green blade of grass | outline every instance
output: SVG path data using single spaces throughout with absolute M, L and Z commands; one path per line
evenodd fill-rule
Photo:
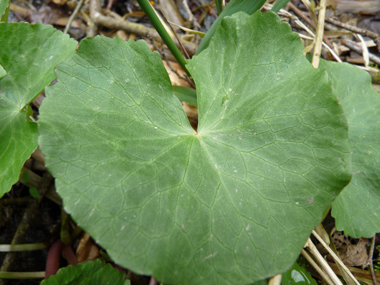
M 187 62 L 186 61 L 186 60 L 166 30 L 153 9 L 148 0 L 137 0 L 137 1 L 142 9 L 148 17 L 152 24 L 159 34 L 164 42 L 172 53 L 173 55 L 186 73 L 190 78 L 190 75 L 186 67 Z
M 223 0 L 215 0 L 215 3 L 217 10 L 219 16 L 222 12 L 223 10 Z
M 277 0 L 273 6 L 271 10 L 271 11 L 276 13 L 281 9 L 289 2 L 291 1 L 289 0 Z

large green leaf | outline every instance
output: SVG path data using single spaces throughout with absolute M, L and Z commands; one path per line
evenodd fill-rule
M 302 54 L 302 45 L 297 35 L 273 13 L 249 15 L 240 13 L 225 19 L 208 49 L 190 61 L 189 67 L 198 88 L 199 125 L 197 133 L 192 129 L 178 99 L 174 96 L 168 76 L 157 53 L 152 53 L 145 42 L 124 41 L 99 37 L 82 41 L 78 52 L 57 68 L 58 84 L 47 89 L 47 96 L 40 110 L 40 143 L 48 167 L 56 178 L 56 186 L 64 201 L 65 208 L 106 250 L 117 263 L 136 272 L 151 275 L 168 284 L 247 284 L 287 270 L 294 262 L 311 231 L 320 220 L 325 210 L 350 179 L 350 155 L 345 118 L 324 72 L 312 68 Z
M 71 265 L 63 268 L 58 271 L 56 275 L 53 275 L 46 279 L 41 282 L 41 285 L 95 285 L 130 285 L 130 281 L 125 279 L 123 273 L 114 268 L 109 264 L 97 260 L 93 262 L 87 262 L 83 264 L 79 264 L 75 266 Z
M 55 66 L 76 50 L 76 42 L 52 27 L 40 24 L 32 25 L 25 23 L 0 23 L 0 64 L 7 75 L 0 71 L 5 76 L 0 79 L 0 191 L 0 197 L 9 190 L 18 179 L 21 168 L 25 161 L 37 147 L 37 127 L 35 123 L 28 121 L 24 107 L 35 97 L 55 78 L 54 70 Z
M 353 162 L 352 169 L 353 173 L 352 180 L 333 203 L 332 214 L 336 220 L 336 226 L 338 230 L 344 230 L 345 233 L 353 237 L 372 237 L 375 233 L 380 232 L 380 130 L 380 95 L 376 92 L 372 86 L 370 77 L 366 72 L 348 64 L 320 61 L 320 68 L 326 69 L 328 73 L 339 100 L 341 103 L 348 121 L 349 133 L 349 141 L 351 145 L 353 154 L 352 155 Z

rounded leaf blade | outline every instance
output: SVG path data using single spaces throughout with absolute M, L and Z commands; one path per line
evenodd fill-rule
M 102 245 L 117 263 L 136 272 L 151 275 L 168 284 L 245 284 L 260 280 L 286 270 L 293 264 L 311 231 L 321 219 L 324 211 L 350 179 L 350 151 L 345 118 L 324 72 L 313 69 L 303 56 L 300 39 L 273 13 L 249 15 L 239 13 L 225 19 L 206 50 L 190 61 L 189 69 L 196 80 L 200 121 L 197 132 L 193 131 L 178 100 L 173 94 L 169 79 L 157 53 L 152 53 L 144 42 L 123 42 L 117 39 L 96 38 L 83 40 L 77 53 L 57 68 L 58 84 L 47 89 L 48 96 L 40 110 L 40 144 L 49 168 L 55 177 L 59 193 L 63 198 L 66 210 Z

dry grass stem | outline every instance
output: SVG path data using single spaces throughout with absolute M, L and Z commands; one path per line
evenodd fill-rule
M 314 68 L 318 68 L 319 64 L 322 47 L 322 41 L 324 30 L 324 26 L 326 10 L 326 0 L 321 0 L 320 3 L 320 7 L 318 17 L 318 22 L 316 30 L 315 44 L 314 49 L 312 61 L 312 64 Z
M 269 279 L 268 284 L 269 285 L 281 285 L 282 275 L 283 274 L 278 274 Z
M 313 229 L 312 233 L 325 248 L 330 254 L 334 259 L 335 262 L 339 264 L 342 268 L 352 279 L 357 285 L 361 285 L 360 284 L 347 267 L 341 260 L 334 252 L 323 240 Z
M 316 247 L 312 242 L 310 238 L 309 238 L 305 245 L 313 256 L 323 269 L 329 277 L 333 283 L 335 285 L 343 285 L 339 278 L 337 276 L 320 253 Z M 314 229 L 313 232 L 315 232 Z
M 302 255 L 309 263 L 320 275 L 328 285 L 334 285 L 330 278 L 320 267 L 312 258 L 308 252 L 303 249 L 302 249 L 301 253 Z

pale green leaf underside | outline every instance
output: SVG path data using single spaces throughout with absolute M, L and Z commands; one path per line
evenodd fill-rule
M 40 110 L 40 145 L 46 157 L 48 167 L 56 178 L 56 184 L 67 210 L 107 251 L 117 263 L 139 273 L 152 274 L 160 281 L 170 284 L 247 284 L 286 270 L 293 264 L 310 232 L 320 220 L 325 209 L 349 180 L 351 170 L 346 122 L 324 72 L 313 69 L 303 56 L 300 39 L 272 13 L 248 15 L 239 13 L 224 20 L 209 48 L 190 61 L 189 68 L 197 85 L 200 122 L 197 135 L 192 130 L 179 101 L 173 94 L 168 76 L 157 53 L 152 53 L 144 42 L 124 41 L 99 37 L 82 41 L 78 52 L 57 68 L 58 84 L 47 89 L 48 96 Z
M 380 95 L 376 92 L 372 86 L 370 76 L 365 72 L 353 66 L 346 64 L 321 61 L 320 68 L 326 69 L 330 77 L 338 98 L 343 108 L 348 121 L 349 131 L 349 140 L 352 150 L 352 169 L 353 173 L 352 180 L 333 203 L 332 214 L 336 220 L 336 228 L 353 237 L 372 237 L 375 233 L 380 232 L 380 130 Z
M 62 61 L 75 50 L 76 42 L 51 26 L 39 24 L 33 25 L 26 23 L 0 23 L 0 64 L 7 74 L 0 79 L 0 186 L 0 197 L 9 190 L 18 179 L 21 168 L 25 161 L 37 147 L 37 128 L 36 124 L 28 121 L 25 112 L 21 109 L 35 97 L 55 78 L 54 69 L 57 63 Z
M 6 75 L 7 73 L 1 65 L 0 66 L 0 79 Z
M 110 284 L 115 285 L 129 285 L 130 281 L 125 279 L 123 273 L 114 268 L 109 264 L 97 260 L 92 262 L 87 262 L 83 264 L 79 264 L 75 266 L 71 265 L 63 268 L 58 271 L 57 274 L 53 275 L 46 279 L 41 282 L 41 285 L 78 285 L 76 284 L 85 285 L 106 285 Z

